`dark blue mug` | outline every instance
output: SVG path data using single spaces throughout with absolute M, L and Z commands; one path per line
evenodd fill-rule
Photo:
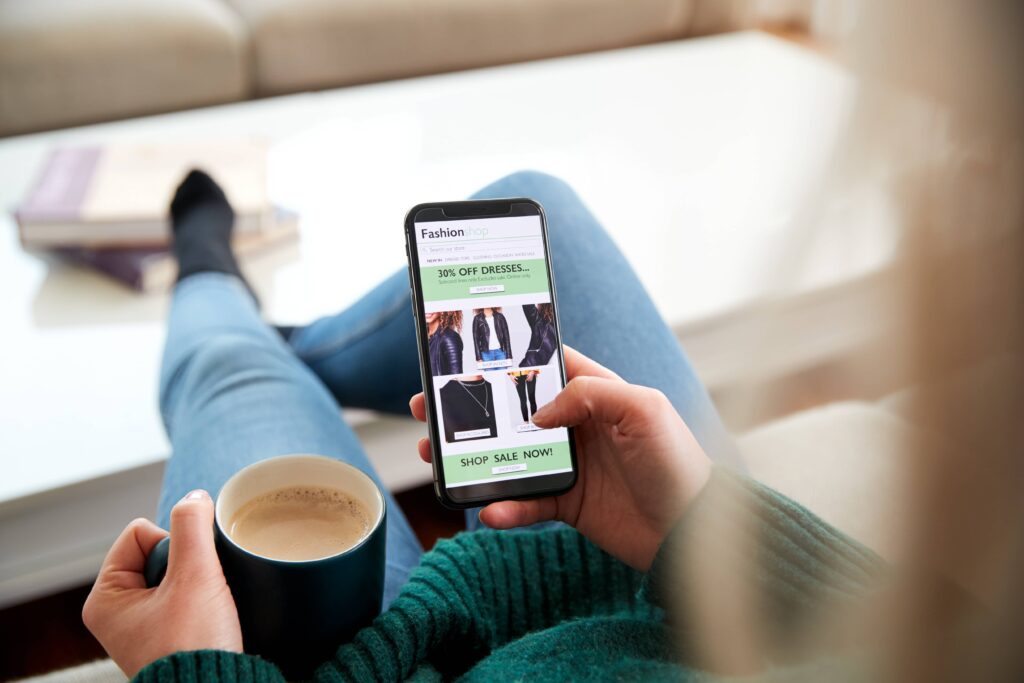
M 369 476 L 351 465 L 326 457 L 310 455 L 285 455 L 258 462 L 237 472 L 222 488 L 216 499 L 215 537 L 218 556 L 238 610 L 245 652 L 262 656 L 278 665 L 289 681 L 308 677 L 317 666 L 330 658 L 339 645 L 350 640 L 357 630 L 369 624 L 380 612 L 384 585 L 386 530 L 386 507 L 384 497 Z M 255 554 L 235 543 L 226 531 L 239 508 L 260 495 L 293 486 L 334 487 L 365 505 L 371 519 L 367 535 L 352 548 L 316 560 L 288 561 Z M 145 571 L 147 585 L 156 586 L 166 573 L 169 539 L 164 538 L 148 556 Z

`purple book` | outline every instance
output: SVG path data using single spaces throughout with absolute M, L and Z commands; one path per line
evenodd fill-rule
M 118 144 L 106 146 L 59 147 L 51 152 L 27 196 L 15 212 L 23 246 L 48 248 L 73 247 L 95 248 L 120 247 L 126 248 L 167 246 L 169 237 L 168 207 L 177 186 L 191 168 L 201 168 L 210 172 L 224 189 L 236 212 L 236 233 L 256 233 L 273 223 L 275 210 L 267 195 L 267 143 L 257 140 L 239 139 L 173 144 Z
M 52 250 L 68 262 L 87 266 L 107 275 L 138 291 L 146 292 L 165 291 L 173 285 L 177 274 L 176 263 L 169 249 L 161 247 L 95 248 L 81 247 L 63 247 Z M 253 256 L 281 245 L 294 241 L 298 235 L 298 217 L 295 212 L 277 208 L 272 226 L 256 234 L 242 234 L 235 237 L 233 247 L 237 255 L 242 259 Z
M 168 249 L 157 247 L 122 248 L 97 249 L 73 247 L 55 249 L 54 252 L 69 262 L 88 266 L 109 276 L 139 291 L 156 291 L 167 288 L 173 283 L 176 276 L 176 265 L 173 257 Z

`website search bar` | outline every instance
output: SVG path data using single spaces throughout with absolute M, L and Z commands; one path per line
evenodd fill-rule
M 478 243 L 440 244 L 418 245 L 421 265 L 433 265 L 493 261 L 543 258 L 543 243 L 541 238 L 532 235 L 532 237 L 495 240 L 482 240 Z

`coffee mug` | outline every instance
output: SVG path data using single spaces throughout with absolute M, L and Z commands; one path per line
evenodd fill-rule
M 249 465 L 232 476 L 217 495 L 215 513 L 215 539 L 219 559 L 237 608 L 246 652 L 263 656 L 278 665 L 289 680 L 306 677 L 380 612 L 384 585 L 386 533 L 386 509 L 384 497 L 372 479 L 353 466 L 326 457 L 310 455 L 284 455 Z M 354 547 L 320 559 L 298 561 L 278 560 L 255 554 L 238 545 L 226 532 L 235 513 L 249 501 L 281 488 L 305 486 L 335 488 L 363 504 L 369 515 L 369 531 Z M 170 538 L 160 541 L 146 560 L 145 577 L 149 587 L 159 584 L 166 571 Z

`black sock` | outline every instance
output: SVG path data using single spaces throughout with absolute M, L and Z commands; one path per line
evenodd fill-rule
M 235 215 L 222 189 L 210 176 L 200 170 L 192 170 L 178 187 L 170 207 L 173 232 L 173 250 L 178 262 L 178 282 L 200 272 L 219 272 L 239 277 L 252 294 L 252 289 L 243 277 L 231 248 L 231 238 Z

